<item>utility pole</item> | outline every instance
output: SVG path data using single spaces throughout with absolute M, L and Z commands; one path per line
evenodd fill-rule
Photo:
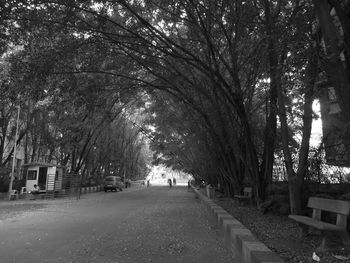
M 16 124 L 16 128 L 14 144 L 13 158 L 12 163 L 12 168 L 10 181 L 9 186 L 9 192 L 8 190 L 9 196 L 9 201 L 11 197 L 11 191 L 13 186 L 14 174 L 15 164 L 16 160 L 17 144 L 18 131 L 19 121 L 20 109 L 20 105 L 18 105 L 17 116 Z

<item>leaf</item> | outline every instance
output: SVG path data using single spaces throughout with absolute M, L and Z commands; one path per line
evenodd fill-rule
M 320 261 L 320 257 L 314 252 L 313 251 L 312 259 L 315 261 L 319 262 Z

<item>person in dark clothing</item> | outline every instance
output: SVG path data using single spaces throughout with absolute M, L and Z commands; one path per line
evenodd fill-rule
M 36 194 L 40 194 L 39 189 L 40 191 L 40 187 L 35 184 L 34 183 L 34 188 L 31 192 L 31 194 L 36 195 Z
M 172 181 L 169 177 L 168 182 L 170 189 L 172 186 Z

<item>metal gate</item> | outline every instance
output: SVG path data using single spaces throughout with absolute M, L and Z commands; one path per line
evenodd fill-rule
M 46 195 L 46 198 L 64 198 L 64 197 L 80 199 L 81 187 L 81 176 L 77 174 L 63 174 L 63 176 L 61 180 L 56 180 L 58 179 L 53 176 L 48 176 Z

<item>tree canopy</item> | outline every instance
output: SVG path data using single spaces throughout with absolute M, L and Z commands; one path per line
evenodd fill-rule
M 308 170 L 309 146 L 313 113 L 312 103 L 323 92 L 318 83 L 329 80 L 333 82 L 338 98 L 348 97 L 348 50 L 340 48 L 329 28 L 337 27 L 345 47 L 348 40 L 348 0 L 341 4 L 331 0 L 313 1 L 265 0 L 243 1 L 144 0 L 88 1 L 38 0 L 24 1 L 14 0 L 1 6 L 1 41 L 3 54 L 1 66 L 2 122 L 2 144 L 17 103 L 22 105 L 21 141 L 25 142 L 28 161 L 43 158 L 59 160 L 62 164 L 69 164 L 72 171 L 90 174 L 111 171 L 131 171 L 136 174 L 145 173 L 148 158 L 145 154 L 148 143 L 153 152 L 154 164 L 161 164 L 191 173 L 194 177 L 212 184 L 220 184 L 229 195 L 239 192 L 247 184 L 254 186 L 256 199 L 260 202 L 266 199 L 268 185 L 272 183 L 275 158 L 282 151 L 290 187 L 290 203 L 292 213 L 300 213 L 300 190 Z M 348 105 L 338 99 L 340 109 L 346 114 Z M 341 71 L 333 71 L 342 57 L 344 62 Z M 346 132 L 349 121 L 347 117 L 341 117 L 344 122 Z M 7 161 L 5 150 L 1 150 L 3 163 Z M 343 148 L 348 149 L 346 142 L 342 142 Z

